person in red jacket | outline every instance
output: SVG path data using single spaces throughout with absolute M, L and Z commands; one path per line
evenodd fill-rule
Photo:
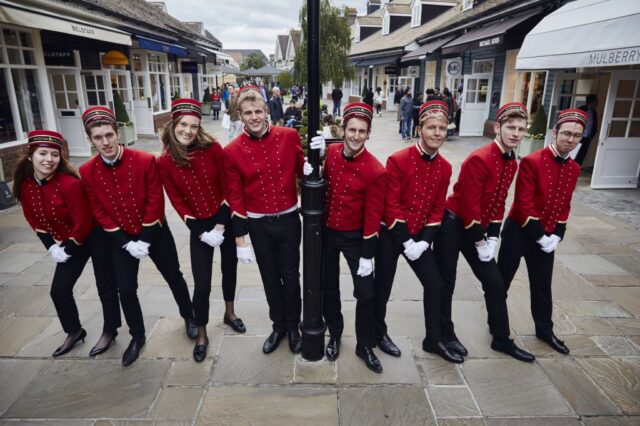
M 452 172 L 451 164 L 438 152 L 446 137 L 449 113 L 446 103 L 436 100 L 423 103 L 419 109 L 418 142 L 414 145 L 396 152 L 389 157 L 386 164 L 387 176 L 384 222 L 380 229 L 380 238 L 376 252 L 375 289 L 376 326 L 379 349 L 393 356 L 400 356 L 400 351 L 387 335 L 386 307 L 391 291 L 399 257 L 403 255 L 423 286 L 423 302 L 426 336 L 422 343 L 423 350 L 437 354 L 448 361 L 456 363 L 464 362 L 462 356 L 450 350 L 441 342 L 440 329 L 440 294 L 443 284 L 433 250 L 433 244 L 444 215 L 446 198 Z
M 456 336 L 451 318 L 452 298 L 455 286 L 458 257 L 461 252 L 482 285 L 487 309 L 490 332 L 493 336 L 491 348 L 526 362 L 533 362 L 535 357 L 520 348 L 511 340 L 504 282 L 494 259 L 494 254 L 504 213 L 506 196 L 517 169 L 514 151 L 526 133 L 528 113 L 524 104 L 517 102 L 504 104 L 498 111 L 494 127 L 496 137 L 492 142 L 475 150 L 463 161 L 458 179 L 453 188 L 453 192 L 447 199 L 445 215 L 435 245 L 436 254 L 444 282 L 442 295 L 441 314 L 442 339 L 448 349 L 465 356 L 469 353 Z
M 340 340 L 345 325 L 341 311 L 339 280 L 339 257 L 342 252 L 348 264 L 354 284 L 354 296 L 356 300 L 356 355 L 363 359 L 368 368 L 377 373 L 382 373 L 382 365 L 373 350 L 377 343 L 375 326 L 373 262 L 381 220 L 383 216 L 386 172 L 383 166 L 364 146 L 370 135 L 373 109 L 370 105 L 358 102 L 346 105 L 343 112 L 344 143 L 329 146 L 325 160 L 324 175 L 327 183 L 326 194 L 326 215 L 322 238 L 323 300 L 323 315 L 330 333 L 330 339 L 325 353 L 328 359 L 333 361 L 339 356 Z
M 174 240 L 165 218 L 164 209 L 164 196 L 155 157 L 151 154 L 127 148 L 119 144 L 119 136 L 114 114 L 110 109 L 98 106 L 90 108 L 83 113 L 85 131 L 98 154 L 80 167 L 80 173 L 94 216 L 110 237 L 115 277 L 123 310 L 132 339 L 123 355 L 122 362 L 126 367 L 135 361 L 146 341 L 143 317 L 137 294 L 139 261 L 148 255 L 169 285 L 185 324 L 187 335 L 192 339 L 197 338 L 197 328 L 193 315 L 193 308 L 186 283 L 181 272 Z
M 19 162 L 14 175 L 13 195 L 22 206 L 25 218 L 45 247 L 56 264 L 55 272 L 51 286 L 51 295 L 58 317 L 67 336 L 66 341 L 53 352 L 54 357 L 68 353 L 80 340 L 84 341 L 87 334 L 80 321 L 77 307 L 73 295 L 73 289 L 87 262 L 91 257 L 103 314 L 103 331 L 98 343 L 89 351 L 92 357 L 105 352 L 117 335 L 117 329 L 122 325 L 117 290 L 112 271 L 113 267 L 110 250 L 107 249 L 105 233 L 95 222 L 85 193 L 77 173 L 62 155 L 63 137 L 60 133 L 47 130 L 35 130 L 28 133 L 27 153 Z
M 227 198 L 230 207 L 239 262 L 246 263 L 254 261 L 251 249 L 244 237 L 249 234 L 253 245 L 268 304 L 273 331 L 263 344 L 263 353 L 268 354 L 275 350 L 286 333 L 291 351 L 298 354 L 301 350 L 301 337 L 298 329 L 301 313 L 301 296 L 299 267 L 300 259 L 301 224 L 298 212 L 296 177 L 303 176 L 304 158 L 300 137 L 296 130 L 269 124 L 267 120 L 267 107 L 257 86 L 247 85 L 239 90 L 236 103 L 244 128 L 243 132 L 232 140 L 224 149 L 225 180 L 228 189 Z M 310 145 L 311 149 L 323 149 L 324 139 L 316 137 L 317 141 Z
M 171 111 L 172 118 L 161 132 L 161 140 L 163 144 L 163 153 L 157 160 L 160 176 L 169 200 L 190 231 L 190 248 L 191 266 L 194 279 L 193 305 L 198 334 L 193 353 L 196 362 L 202 362 L 206 357 L 208 342 L 206 327 L 209 317 L 209 298 L 211 290 L 212 262 L 215 247 L 220 247 L 221 253 L 222 285 L 225 304 L 224 324 L 229 324 L 235 331 L 243 334 L 246 330 L 242 320 L 235 315 L 234 306 L 237 272 L 237 262 L 236 251 L 231 229 L 229 208 L 224 198 L 223 183 L 223 149 L 214 137 L 207 133 L 201 125 L 201 103 L 193 99 L 177 99 L 172 102 Z
M 560 112 L 553 132 L 554 143 L 525 157 L 521 161 L 517 178 L 514 201 L 502 232 L 502 242 L 499 253 L 498 266 L 503 278 L 506 290 L 508 290 L 523 256 L 527 265 L 531 297 L 531 309 L 537 337 L 547 343 L 555 350 L 565 355 L 569 353 L 569 348 L 553 334 L 551 285 L 555 250 L 564 236 L 571 205 L 571 200 L 580 172 L 580 166 L 568 155 L 580 141 L 588 119 L 587 113 L 579 109 L 569 109 Z

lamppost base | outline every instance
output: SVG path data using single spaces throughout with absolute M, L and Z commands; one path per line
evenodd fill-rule
M 321 329 L 305 329 L 303 322 L 300 326 L 302 337 L 302 351 L 301 353 L 303 358 L 308 361 L 318 361 L 322 359 L 324 355 L 324 336 L 327 328 L 323 321 Z

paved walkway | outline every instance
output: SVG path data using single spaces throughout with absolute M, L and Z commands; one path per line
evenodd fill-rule
M 640 253 L 639 210 L 631 208 L 626 215 L 619 215 L 620 205 L 638 203 L 638 190 L 619 195 L 614 192 L 593 191 L 583 184 L 578 191 L 565 240 L 559 246 L 554 276 L 554 318 L 557 332 L 571 348 L 571 356 L 559 356 L 535 338 L 529 307 L 529 295 L 525 267 L 521 268 L 509 294 L 511 326 L 516 341 L 538 356 L 534 364 L 521 363 L 491 350 L 482 290 L 464 262 L 460 263 L 454 306 L 456 329 L 471 354 L 461 366 L 451 365 L 420 350 L 424 333 L 420 283 L 402 260 L 388 307 L 389 332 L 403 351 L 401 359 L 391 358 L 377 350 L 385 370 L 381 376 L 368 371 L 354 353 L 354 303 L 350 279 L 345 266 L 341 279 L 346 328 L 340 360 L 309 363 L 290 353 L 286 343 L 270 356 L 262 355 L 261 344 L 270 331 L 264 294 L 256 265 L 240 265 L 236 310 L 249 329 L 245 335 L 236 335 L 222 324 L 223 304 L 217 265 L 213 281 L 209 358 L 199 365 L 191 359 L 193 343 L 184 335 L 182 322 L 168 287 L 149 260 L 142 261 L 139 293 L 148 332 L 148 342 L 136 364 L 124 369 L 119 361 L 129 339 L 124 326 L 114 348 L 93 360 L 87 354 L 101 332 L 101 312 L 90 266 L 74 288 L 88 340 L 58 360 L 49 356 L 64 338 L 48 292 L 54 266 L 16 207 L 0 212 L 0 424 L 95 425 L 205 424 L 236 425 L 423 425 L 640 425 Z M 375 119 L 370 148 L 381 160 L 405 144 L 399 138 L 394 113 Z M 166 208 L 187 281 L 193 283 L 189 266 L 188 231 L 170 206 Z M 441 150 L 458 171 L 462 159 L 486 138 L 454 138 Z M 160 146 L 157 138 L 138 141 L 134 147 L 159 152 Z M 205 124 L 226 144 L 227 139 L 219 123 L 206 118 Z

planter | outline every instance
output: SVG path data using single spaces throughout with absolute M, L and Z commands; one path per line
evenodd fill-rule
M 522 158 L 529 154 L 539 150 L 543 148 L 545 141 L 544 139 L 534 139 L 525 136 L 521 142 L 518 146 L 516 150 L 516 154 L 517 158 Z
M 128 125 L 118 126 L 119 131 L 120 135 L 120 140 L 122 144 L 129 145 L 133 144 L 135 142 L 136 138 L 135 128 L 133 124 Z
M 202 103 L 201 106 L 201 114 L 204 116 L 210 116 L 212 112 L 211 105 L 212 104 L 208 102 L 206 103 Z

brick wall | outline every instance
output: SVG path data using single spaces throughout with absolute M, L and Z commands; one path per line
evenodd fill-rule
M 171 115 L 170 111 L 165 113 L 159 114 L 155 114 L 153 120 L 154 118 L 154 131 L 157 133 L 165 124 L 171 120 Z

